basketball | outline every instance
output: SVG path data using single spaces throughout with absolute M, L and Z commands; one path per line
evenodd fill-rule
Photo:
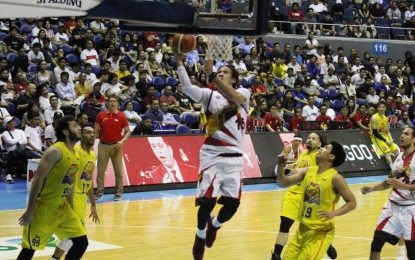
M 195 49 L 196 45 L 196 39 L 193 35 L 179 34 L 175 34 L 173 38 L 172 47 L 175 50 L 180 54 L 186 54 L 190 52 Z

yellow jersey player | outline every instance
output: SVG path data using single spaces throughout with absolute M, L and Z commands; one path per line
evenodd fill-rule
M 283 248 L 286 244 L 288 240 L 288 236 L 289 230 L 294 222 L 294 221 L 298 219 L 300 207 L 303 195 L 301 183 L 299 183 L 289 188 L 284 195 L 280 219 L 281 219 L 280 225 L 280 229 L 274 246 L 274 250 L 272 254 L 272 260 L 277 260 L 281 259 L 280 255 L 281 255 Z M 301 153 L 297 160 L 295 164 L 287 165 L 286 170 L 291 170 L 295 168 L 303 168 L 318 165 L 315 158 L 319 149 L 324 143 L 323 138 L 320 134 L 316 133 L 311 133 L 308 137 L 306 143 L 306 150 Z M 288 159 L 282 152 L 282 156 Z
M 377 153 L 381 156 L 385 156 L 385 158 L 389 166 L 393 163 L 391 156 L 391 152 L 396 156 L 399 152 L 399 148 L 393 141 L 393 139 L 389 130 L 388 122 L 388 118 L 385 114 L 386 108 L 386 102 L 380 101 L 377 108 L 377 113 L 372 116 L 369 126 L 370 130 L 370 137 L 373 144 Z
M 55 129 L 56 135 L 58 141 L 47 150 L 43 156 L 39 164 L 36 175 L 34 177 L 30 194 L 27 208 L 23 215 L 19 218 L 19 224 L 24 227 L 22 241 L 22 249 L 17 259 L 20 260 L 26 260 L 32 258 L 36 250 L 42 250 L 54 233 L 60 238 L 71 238 L 73 245 L 67 254 L 67 259 L 81 259 L 88 246 L 88 240 L 83 225 L 73 210 L 71 206 L 73 202 L 73 186 L 78 171 L 80 167 L 80 160 L 74 150 L 74 145 L 81 139 L 81 130 L 73 117 L 67 116 L 59 119 Z
M 283 157 L 279 158 L 279 165 L 280 169 L 278 173 L 279 182 L 279 186 L 283 187 L 294 185 L 299 182 L 302 182 L 303 201 L 300 208 L 301 214 L 299 217 L 300 224 L 298 229 L 288 245 L 283 257 L 284 260 L 310 259 L 322 259 L 326 253 L 334 237 L 334 217 L 345 214 L 356 208 L 356 200 L 345 180 L 333 167 L 339 166 L 345 161 L 346 155 L 341 144 L 335 141 L 321 148 L 316 156 L 318 167 L 298 168 L 294 169 L 292 175 L 286 177 L 284 173 L 285 161 Z M 335 209 L 340 197 L 346 202 L 341 208 Z
M 96 157 L 93 148 L 95 141 L 95 136 L 94 129 L 88 126 L 83 128 L 82 129 L 82 135 L 80 143 L 81 144 L 74 147 L 75 152 L 79 155 L 81 168 L 77 175 L 74 186 L 74 192 L 73 209 L 85 228 L 85 219 L 87 204 L 87 197 L 89 198 L 91 205 L 91 211 L 90 216 L 94 222 L 98 222 L 99 218 L 97 213 L 94 195 L 93 182 L 93 172 L 96 165 Z M 54 253 L 52 259 L 60 259 L 64 253 L 68 251 L 72 245 L 72 241 L 69 239 L 63 239 L 58 242 Z

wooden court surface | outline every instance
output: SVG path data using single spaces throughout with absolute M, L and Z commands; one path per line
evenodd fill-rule
M 197 209 L 194 205 L 194 197 L 167 196 L 162 199 L 98 204 L 97 208 L 101 219 L 100 224 L 93 224 L 88 218 L 87 223 L 88 238 L 92 240 L 122 247 L 118 249 L 96 251 L 92 252 L 87 251 L 83 259 L 109 259 L 113 260 L 126 259 L 192 259 L 191 251 L 195 234 Z M 265 191 L 263 192 L 248 192 L 243 194 L 241 206 L 234 218 L 220 229 L 215 244 L 213 248 L 205 250 L 205 259 L 250 259 L 270 259 L 270 253 L 273 248 L 279 225 L 279 214 L 284 191 Z M 359 189 L 362 185 L 350 185 L 358 202 L 357 207 L 353 212 L 336 218 L 336 234 L 333 243 L 338 252 L 338 259 L 368 259 L 374 226 L 383 205 L 387 200 L 390 191 L 377 192 L 362 196 Z M 23 210 L 13 210 L 9 211 L 0 211 L 0 237 L 13 236 L 21 236 L 22 229 L 17 225 L 17 219 L 22 214 Z M 386 244 L 383 250 L 382 259 L 396 259 L 398 247 Z M 297 227 L 295 223 L 290 232 L 294 233 Z M 50 259 L 50 257 L 35 257 L 35 259 Z M 339 206 L 343 203 L 341 199 Z M 218 211 L 218 206 L 214 212 Z

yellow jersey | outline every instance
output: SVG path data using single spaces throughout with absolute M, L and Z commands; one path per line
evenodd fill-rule
M 79 158 L 75 152 L 69 150 L 66 146 L 64 142 L 59 141 L 52 146 L 58 147 L 62 153 L 62 159 L 54 165 L 46 177 L 43 184 L 38 196 L 37 200 L 49 205 L 58 206 L 63 204 L 66 200 L 71 188 L 75 181 L 76 175 L 80 167 L 80 162 Z
M 317 150 L 310 152 L 308 150 L 304 150 L 300 155 L 297 160 L 295 166 L 295 168 L 304 168 L 313 166 L 317 166 L 316 156 L 318 152 L 318 148 Z M 301 183 L 299 183 L 297 184 L 292 186 L 287 190 L 294 193 L 300 193 L 304 192 L 302 190 Z
M 388 140 L 390 139 L 388 135 L 389 130 L 388 127 L 388 120 L 387 116 L 383 115 L 384 116 L 379 115 L 379 113 L 377 113 L 372 116 L 373 117 L 377 118 L 377 122 L 378 128 L 377 128 L 380 134 L 386 138 Z M 374 137 L 373 133 L 372 124 L 370 123 L 369 125 L 371 138 L 372 137 Z
M 332 168 L 322 173 L 318 174 L 318 167 L 311 167 L 308 172 L 307 172 L 303 181 L 304 193 L 302 207 L 300 208 L 302 215 L 300 219 L 301 223 L 305 225 L 310 229 L 315 230 L 328 231 L 334 229 L 334 219 L 322 221 L 316 212 L 320 211 L 334 211 L 341 195 L 335 193 L 332 187 L 332 182 L 333 176 L 338 172 L 333 168 Z
M 93 172 L 95 168 L 96 164 L 96 156 L 92 149 L 89 153 L 82 149 L 81 145 L 76 145 L 74 149 L 80 159 L 80 164 L 81 166 L 76 179 L 74 189 L 75 196 L 78 194 L 87 194 L 89 190 L 93 187 Z

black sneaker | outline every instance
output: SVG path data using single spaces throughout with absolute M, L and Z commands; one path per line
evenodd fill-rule
M 331 245 L 330 245 L 327 251 L 327 255 L 330 257 L 328 258 L 335 259 L 337 258 L 337 252 L 335 248 Z
M 217 231 L 221 228 L 217 228 L 213 226 L 212 222 L 214 218 L 214 216 L 212 216 L 209 218 L 208 225 L 206 233 L 206 247 L 211 248 L 213 245 L 216 239 L 216 237 Z
M 272 252 L 271 260 L 281 260 L 280 254 L 279 256 L 277 253 L 276 253 Z
M 201 238 L 199 238 L 196 234 L 192 251 L 194 260 L 203 260 L 204 255 L 205 247 L 206 240 Z

